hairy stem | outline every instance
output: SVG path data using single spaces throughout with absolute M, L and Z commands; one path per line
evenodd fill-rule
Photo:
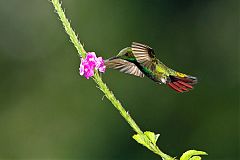
M 66 32 L 69 36 L 71 41 L 77 50 L 79 55 L 81 56 L 79 57 L 84 57 L 86 56 L 86 52 L 83 47 L 83 46 L 79 41 L 77 36 L 71 26 L 70 23 L 66 17 L 66 16 L 61 6 L 61 2 L 60 4 L 59 0 L 51 0 L 52 3 L 55 9 L 55 10 L 59 17 L 62 22 L 64 28 Z
M 143 133 L 136 123 L 135 122 L 131 117 L 128 112 L 124 109 L 120 102 L 118 101 L 114 95 L 109 89 L 107 86 L 102 80 L 98 73 L 96 73 L 93 78 L 96 83 L 97 83 L 100 89 L 111 102 L 120 113 L 133 129 L 134 131 L 138 133 L 143 134 Z
M 125 119 L 135 132 L 139 134 L 139 135 L 143 135 L 143 133 L 136 123 L 131 117 L 128 112 L 124 109 L 120 102 L 118 101 L 114 95 L 109 89 L 107 86 L 102 80 L 98 73 L 96 72 L 93 78 L 93 79 L 98 85 L 100 89 L 111 102 L 114 106 L 120 113 L 124 119 Z M 64 12 L 59 1 L 60 0 L 51 0 L 52 3 L 56 11 L 56 12 L 60 18 L 67 34 L 69 35 L 71 41 L 74 45 L 77 50 L 79 55 L 83 57 L 87 56 L 86 55 L 86 52 L 83 47 L 83 45 L 79 42 L 78 38 L 72 28 L 67 18 L 66 17 Z M 155 153 L 159 155 L 165 160 L 172 160 L 175 159 L 171 157 L 161 151 L 157 146 L 153 145 L 147 147 Z

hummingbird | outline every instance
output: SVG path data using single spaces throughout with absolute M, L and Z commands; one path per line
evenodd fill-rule
M 180 72 L 178 72 L 168 67 L 161 62 L 156 56 L 153 49 L 147 45 L 135 42 L 132 42 L 131 47 L 127 47 L 123 49 L 119 52 L 119 54 L 104 61 L 105 64 L 107 68 L 110 68 L 118 70 L 121 72 L 133 75 L 139 77 L 143 78 L 145 76 L 149 78 L 155 82 L 159 84 L 165 84 L 167 85 L 174 90 L 178 92 L 186 92 L 192 89 L 193 89 L 193 85 L 197 83 L 197 78 Z

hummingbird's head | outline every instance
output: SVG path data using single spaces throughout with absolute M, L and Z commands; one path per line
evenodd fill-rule
M 118 53 L 117 57 L 120 57 L 126 54 L 127 53 L 132 52 L 131 48 L 129 47 L 127 47 L 123 49 Z
M 133 58 L 134 56 L 132 52 L 132 51 L 131 47 L 127 47 L 123 49 L 122 49 L 116 57 L 119 58 L 126 60 L 129 60 L 129 58 Z

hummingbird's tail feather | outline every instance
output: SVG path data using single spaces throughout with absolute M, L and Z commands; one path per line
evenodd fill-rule
M 169 76 L 170 80 L 167 84 L 167 85 L 173 89 L 178 92 L 186 92 L 192 89 L 193 89 L 193 84 L 194 86 L 197 82 L 197 78 L 189 75 L 185 75 L 183 76 Z

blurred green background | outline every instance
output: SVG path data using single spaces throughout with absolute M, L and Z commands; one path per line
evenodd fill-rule
M 179 156 L 188 149 L 196 149 L 208 152 L 209 156 L 203 158 L 207 160 L 237 160 L 239 155 L 239 27 L 239 1 L 227 0 L 138 0 L 63 0 L 63 5 L 74 29 L 79 35 L 87 51 L 94 51 L 100 56 L 107 58 L 114 55 L 123 48 L 130 45 L 132 41 L 142 42 L 154 48 L 158 57 L 171 68 L 199 77 L 199 84 L 190 93 L 178 94 L 164 85 L 158 85 L 146 78 L 143 79 L 123 74 L 114 70 L 108 70 L 103 76 L 104 80 L 143 130 L 150 130 L 161 134 L 158 144 L 163 151 L 172 156 Z M 103 95 L 92 80 L 87 80 L 78 74 L 79 58 L 75 50 L 56 15 L 50 2 L 46 0 L 0 0 L 0 71 L 1 75 L 0 82 L 0 159 L 70 159 L 93 160 L 144 160 L 149 159 L 156 160 L 160 158 L 135 142 L 131 137 L 134 133 L 128 125 L 105 97 L 102 101 Z

